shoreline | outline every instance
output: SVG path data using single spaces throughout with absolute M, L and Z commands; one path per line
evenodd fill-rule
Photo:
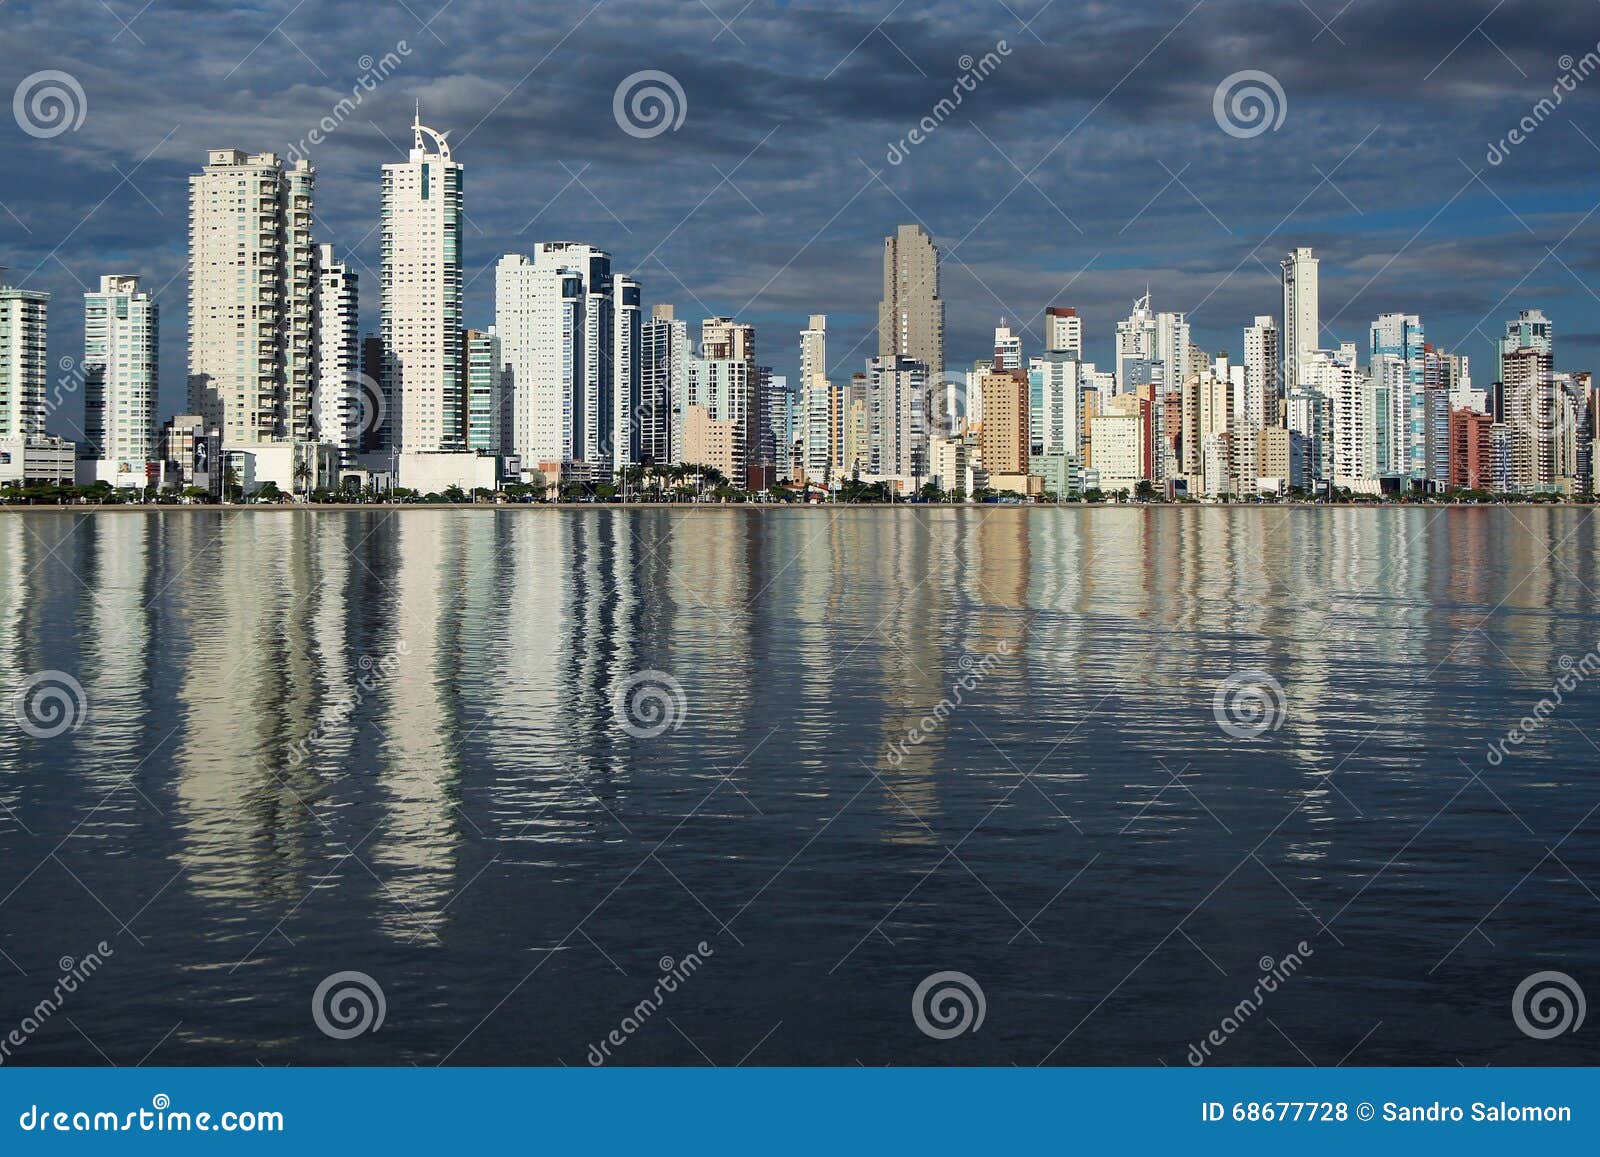
M 241 513 L 258 514 L 380 512 L 444 512 L 650 510 L 687 513 L 738 510 L 814 510 L 891 511 L 1004 509 L 1027 511 L 1062 510 L 1076 511 L 1174 509 L 1264 510 L 1268 511 L 1344 509 L 1391 510 L 1444 510 L 1514 508 L 1593 509 L 1598 503 L 1513 501 L 1469 504 L 1441 503 L 1183 503 L 1154 501 L 1141 503 L 894 503 L 649 503 L 643 502 L 459 504 L 435 503 L 346 504 L 340 503 L 300 504 L 87 505 L 13 505 L 0 503 L 0 514 L 162 514 Z

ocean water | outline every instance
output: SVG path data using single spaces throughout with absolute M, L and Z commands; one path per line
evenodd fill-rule
M 1589 509 L 921 508 L 49 512 L 0 514 L 0 1058 L 6 1064 L 1351 1064 L 1593 1064 L 1596 1024 L 1574 1030 L 1577 990 L 1600 997 L 1600 624 L 1595 595 L 1600 528 Z

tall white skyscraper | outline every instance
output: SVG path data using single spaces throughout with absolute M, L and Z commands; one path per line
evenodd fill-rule
M 316 294 L 316 255 L 311 233 L 314 172 L 304 159 L 290 169 L 273 153 L 250 154 L 226 148 L 210 151 L 207 165 L 189 181 L 189 410 L 222 433 L 224 444 L 309 440 L 313 427 L 311 404 L 316 372 L 312 316 Z
M 1244 365 L 1251 400 L 1250 417 L 1258 428 L 1282 425 L 1283 388 L 1280 332 L 1273 317 L 1259 314 L 1251 326 L 1244 328 Z
M 395 446 L 404 453 L 465 449 L 466 434 L 465 381 L 462 330 L 462 274 L 463 166 L 452 158 L 446 135 L 420 124 L 420 113 L 413 123 L 413 145 L 407 161 L 382 166 L 382 292 L 383 388 L 391 408 L 390 427 Z
M 677 319 L 672 304 L 659 304 L 652 307 L 651 319 L 642 326 L 641 351 L 640 455 L 643 463 L 663 465 L 678 461 L 683 437 L 681 408 L 688 389 L 691 350 L 686 321 Z
M 541 266 L 525 255 L 506 255 L 497 263 L 495 326 L 501 345 L 511 405 L 510 450 L 521 456 L 525 467 L 531 469 L 543 463 L 568 463 L 581 459 L 582 376 L 585 363 L 584 287 L 580 274 L 551 265 Z
M 1014 334 L 1010 328 L 1002 322 L 994 331 L 994 369 L 1002 371 L 1014 371 L 1023 369 L 1022 341 L 1020 334 Z
M 1298 247 L 1281 261 L 1283 301 L 1282 380 L 1286 389 L 1299 385 L 1298 369 L 1309 355 L 1320 347 L 1319 264 L 1310 247 Z
M 0 267 L 0 439 L 31 439 L 45 435 L 47 367 L 47 350 L 46 346 L 48 293 L 5 286 L 3 279 L 4 270 Z
M 1036 425 L 1040 453 L 1048 455 L 1067 454 L 1082 462 L 1086 439 L 1084 404 L 1085 373 L 1093 374 L 1093 365 L 1086 366 L 1065 353 L 1052 352 L 1030 361 L 1030 379 L 1038 375 L 1039 416 Z
M 802 442 L 802 465 L 807 481 L 822 482 L 830 477 L 830 466 L 834 459 L 834 392 L 827 378 L 827 336 L 825 315 L 811 315 L 800 339 L 800 361 L 799 436 Z
M 137 276 L 102 276 L 99 290 L 86 293 L 83 367 L 86 445 L 80 452 L 97 460 L 127 463 L 130 472 L 141 473 L 145 464 L 156 458 L 156 410 L 158 387 L 158 345 L 159 309 L 151 293 L 140 290 Z
M 610 436 L 601 440 L 612 447 L 611 465 L 614 470 L 642 462 L 641 414 L 642 396 L 642 324 L 640 284 L 632 278 L 620 275 L 613 278 L 612 291 L 614 314 L 612 341 L 613 349 L 609 367 L 612 380 L 612 407 L 608 419 Z
M 333 245 L 318 246 L 316 317 L 317 373 L 312 408 L 317 440 L 337 446 L 347 458 L 359 451 L 357 428 L 361 405 L 358 274 L 336 259 Z
M 1118 323 L 1116 334 L 1116 389 L 1122 393 L 1130 392 L 1138 385 L 1157 382 L 1172 390 L 1178 389 L 1187 378 L 1202 367 L 1191 367 L 1190 327 L 1183 312 L 1156 312 L 1152 310 L 1149 291 L 1136 301 L 1128 318 Z
M 569 272 L 580 278 L 582 337 L 578 367 L 577 458 L 603 469 L 611 467 L 614 435 L 614 336 L 615 316 L 610 253 L 587 244 L 575 242 L 542 242 L 535 246 L 534 265 L 539 268 Z

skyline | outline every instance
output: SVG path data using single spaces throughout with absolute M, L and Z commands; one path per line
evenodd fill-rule
M 938 5 L 915 17 L 884 4 L 838 13 L 758 5 L 723 28 L 707 9 L 615 13 L 605 3 L 568 15 L 522 14 L 507 28 L 490 5 L 452 4 L 425 30 L 397 4 L 393 42 L 369 35 L 310 4 L 275 9 L 244 42 L 202 3 L 182 17 L 195 32 L 165 37 L 176 15 L 158 2 L 122 30 L 97 5 L 9 6 L 0 16 L 20 38 L 51 37 L 28 63 L 71 73 L 86 96 L 80 127 L 44 139 L 4 126 L 23 163 L 0 179 L 0 237 L 11 282 L 71 300 L 106 273 L 138 274 L 166 308 L 159 413 L 184 408 L 183 209 L 188 174 L 212 147 L 286 152 L 402 39 L 409 50 L 310 155 L 318 171 L 318 236 L 348 252 L 368 287 L 376 287 L 377 170 L 402 154 L 414 102 L 445 129 L 467 169 L 466 324 L 484 325 L 492 312 L 494 262 L 545 237 L 577 237 L 608 250 L 645 284 L 645 302 L 675 302 L 682 317 L 735 315 L 760 327 L 775 371 L 798 383 L 798 334 L 811 312 L 829 315 L 831 372 L 856 370 L 872 350 L 878 298 L 876 251 L 894 224 L 922 221 L 941 245 L 951 367 L 982 354 L 1001 315 L 1037 350 L 1048 304 L 1073 304 L 1085 320 L 1087 358 L 1108 363 L 1113 326 L 1147 281 L 1157 309 L 1189 311 L 1197 345 L 1239 356 L 1239 330 L 1258 314 L 1279 314 L 1276 260 L 1292 246 L 1313 246 L 1323 262 L 1323 347 L 1360 338 L 1373 317 L 1390 310 L 1422 314 L 1438 344 L 1483 360 L 1502 318 L 1534 305 L 1560 321 L 1569 367 L 1583 367 L 1596 349 L 1595 302 L 1578 272 L 1594 266 L 1584 218 L 1585 89 L 1555 111 L 1498 167 L 1482 158 L 1550 87 L 1557 55 L 1589 52 L 1593 32 L 1551 3 L 1480 17 L 1360 4 L 1334 20 L 1331 34 L 1296 3 L 1234 45 L 1239 5 L 1207 0 L 1134 15 L 1081 6 Z M 1244 140 L 1225 134 L 1212 114 L 1218 82 L 1250 65 L 1272 72 L 1287 95 L 1281 127 Z M 614 90 L 629 74 L 654 67 L 671 74 L 685 95 L 681 126 L 645 138 L 623 131 L 613 114 Z M 896 166 L 883 152 L 949 91 L 962 57 L 982 54 L 1003 38 L 1010 50 L 962 105 Z M 49 362 L 81 353 L 81 317 L 54 311 Z M 1360 84 L 1390 95 L 1410 75 L 1405 123 L 1358 100 Z M 1050 63 L 1070 35 L 1087 75 Z M 725 102 L 722 57 L 737 57 L 737 100 Z M 361 332 L 376 331 L 376 293 L 363 294 Z M 1066 145 L 1023 181 L 1035 161 L 1087 114 Z M 78 8 L 98 12 L 92 37 L 65 18 Z M 150 55 L 168 59 L 164 85 L 149 85 Z M 1419 63 L 1437 43 L 1440 65 L 1419 84 Z M 136 102 L 111 66 L 139 71 Z M 10 64 L 0 79 L 15 90 L 25 71 Z

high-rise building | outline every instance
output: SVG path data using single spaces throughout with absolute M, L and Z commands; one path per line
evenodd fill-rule
M 684 461 L 690 464 L 714 465 L 727 476 L 729 484 L 736 487 L 748 486 L 751 473 L 751 451 L 755 447 L 757 430 L 749 417 L 750 402 L 756 393 L 757 367 L 740 357 L 692 358 L 689 364 L 689 382 L 684 402 Z M 700 443 L 695 430 L 711 436 L 715 446 L 722 447 L 726 441 L 726 458 L 698 461 L 693 457 Z M 736 343 L 703 342 L 703 347 L 723 353 L 744 347 Z M 732 425 L 700 427 L 690 422 L 691 410 L 701 410 L 704 421 Z
M 413 145 L 407 160 L 383 165 L 381 217 L 382 271 L 381 331 L 384 345 L 384 390 L 390 400 L 392 437 L 401 453 L 463 450 L 466 443 L 465 379 L 462 342 L 463 165 L 452 158 L 446 134 L 422 125 L 419 114 L 413 124 Z
M 492 326 L 485 330 L 468 329 L 464 336 L 467 367 L 467 449 L 482 453 L 499 454 L 504 450 L 506 417 L 510 410 L 505 387 L 506 374 L 501 344 L 496 328 Z
M 5 286 L 0 268 L 0 440 L 32 439 L 44 437 L 46 414 L 48 293 Z
M 1030 444 L 1029 396 L 1030 388 L 1027 374 L 1021 371 L 1003 372 L 991 370 L 983 374 L 981 381 L 984 410 L 983 422 L 979 437 L 979 448 L 983 469 L 990 475 L 1019 475 L 1027 472 Z
M 834 432 L 835 393 L 827 378 L 826 315 L 811 315 L 806 329 L 801 332 L 800 350 L 799 437 L 802 443 L 802 469 L 807 481 L 822 483 L 831 480 L 831 467 L 835 459 Z
M 1052 353 L 1030 360 L 1030 440 L 1038 443 L 1037 454 L 1045 456 L 1068 455 L 1081 462 L 1085 446 L 1085 431 L 1083 399 L 1086 367 L 1068 353 Z M 1038 402 L 1038 415 L 1031 412 L 1034 401 Z
M 1192 374 L 1183 382 L 1181 409 L 1183 427 L 1180 439 L 1182 473 L 1194 479 L 1201 479 L 1205 473 L 1204 449 L 1208 438 L 1227 433 L 1233 420 L 1235 385 L 1231 367 L 1223 360 L 1200 372 Z
M 1558 454 L 1561 418 L 1551 351 L 1540 344 L 1502 353 L 1504 423 L 1508 427 L 1510 456 L 1510 487 L 1519 493 L 1546 492 L 1554 488 L 1558 479 Z
M 1283 308 L 1282 356 L 1283 360 L 1281 376 L 1285 392 L 1301 384 L 1300 368 L 1311 354 L 1320 347 L 1319 262 L 1310 247 L 1300 247 L 1293 250 L 1281 261 Z
M 924 478 L 929 474 L 928 379 L 926 365 L 907 357 L 877 358 L 869 359 L 868 366 L 873 432 L 872 474 L 911 480 Z
M 520 456 L 526 469 L 535 469 L 546 463 L 559 467 L 582 459 L 583 449 L 583 375 L 586 362 L 585 287 L 580 273 L 551 264 L 540 265 L 524 255 L 504 255 L 496 265 L 495 330 L 500 343 L 511 413 L 508 450 Z
M 615 379 L 614 370 L 616 313 L 610 253 L 581 242 L 543 242 L 535 246 L 534 266 L 577 274 L 581 292 L 581 359 L 578 363 L 578 458 L 603 470 L 611 467 L 614 450 Z
M 642 317 L 640 284 L 630 277 L 619 275 L 612 279 L 612 300 L 614 315 L 612 329 L 612 352 L 608 369 L 612 380 L 610 413 L 601 417 L 608 423 L 610 435 L 601 442 L 611 446 L 610 467 L 615 470 L 642 463 L 641 409 L 642 405 Z
M 737 419 L 744 423 L 740 452 L 745 476 L 733 480 L 733 484 L 755 490 L 764 488 L 772 481 L 767 471 L 773 464 L 764 460 L 763 445 L 765 389 L 770 376 L 770 368 L 756 366 L 756 335 L 754 326 L 728 317 L 717 317 L 702 320 L 701 355 L 707 361 L 741 361 L 748 369 L 740 380 L 744 395 L 737 403 Z M 718 420 L 733 420 L 734 408 L 730 400 L 729 414 Z
M 873 434 L 870 388 L 866 373 L 853 373 L 849 384 L 837 392 L 838 435 L 835 440 L 839 456 L 836 465 L 841 477 L 855 478 L 872 470 Z
M 1492 418 L 1485 413 L 1459 408 L 1451 411 L 1450 424 L 1451 451 L 1450 456 L 1450 486 L 1459 489 L 1492 489 L 1494 484 L 1492 465 Z
M 84 357 L 85 439 L 84 455 L 99 460 L 126 463 L 131 472 L 142 473 L 146 464 L 157 459 L 156 411 L 158 387 L 158 345 L 159 309 L 151 293 L 140 290 L 137 276 L 102 276 L 99 290 L 85 293 Z
M 1075 362 L 1081 362 L 1083 358 L 1082 320 L 1074 307 L 1049 306 L 1046 310 L 1045 353 L 1065 355 Z
M 1281 426 L 1284 393 L 1282 372 L 1281 335 L 1274 317 L 1263 315 L 1255 317 L 1253 325 L 1244 329 L 1244 367 L 1252 398 L 1260 401 L 1260 411 L 1248 415 L 1258 428 Z
M 1189 324 L 1184 313 L 1152 311 L 1149 291 L 1134 303 L 1130 316 L 1118 323 L 1116 334 L 1116 391 L 1131 392 L 1139 385 L 1154 384 L 1175 388 L 1187 379 L 1193 371 Z
M 929 382 L 942 382 L 944 373 L 944 303 L 940 297 L 939 252 L 931 236 L 919 225 L 900 225 L 896 234 L 885 239 L 883 270 L 883 295 L 879 309 L 879 357 L 906 357 L 924 364 Z
M 315 381 L 315 340 L 312 315 L 316 296 L 316 251 L 311 237 L 314 171 L 303 158 L 289 169 L 276 154 L 212 149 L 203 170 L 189 179 L 189 406 L 211 428 L 220 429 L 225 444 L 309 440 L 313 429 L 311 404 Z
M 1004 372 L 1024 369 L 1021 335 L 1015 333 L 1002 321 L 1001 325 L 997 326 L 994 332 L 994 369 Z
M 1386 355 L 1400 359 L 1404 364 L 1403 388 L 1391 395 L 1390 404 L 1398 420 L 1394 433 L 1395 459 L 1398 472 L 1411 479 L 1421 480 L 1427 476 L 1427 433 L 1426 388 L 1424 378 L 1426 341 L 1419 316 L 1386 312 L 1373 323 L 1370 333 L 1370 353 L 1375 357 Z
M 384 355 L 382 338 L 370 333 L 362 337 L 360 348 L 360 373 L 354 436 L 361 454 L 393 450 L 392 430 L 390 418 L 393 408 L 384 388 Z
M 685 321 L 676 319 L 672 304 L 653 305 L 650 320 L 641 326 L 641 377 L 639 418 L 640 436 L 640 462 L 652 465 L 663 465 L 678 461 L 683 436 L 681 406 L 688 387 L 689 363 L 692 353 Z
M 318 250 L 318 291 L 315 310 L 317 349 L 317 372 L 312 409 L 316 439 L 336 446 L 348 457 L 360 451 L 358 426 L 363 403 L 360 360 L 358 274 L 336 259 L 333 245 L 321 245 Z
M 1506 355 L 1525 348 L 1539 349 L 1553 354 L 1553 325 L 1540 308 L 1519 310 L 1518 317 L 1506 323 L 1505 334 L 1496 344 L 1497 361 L 1496 380 L 1501 382 L 1505 381 L 1504 360 Z

